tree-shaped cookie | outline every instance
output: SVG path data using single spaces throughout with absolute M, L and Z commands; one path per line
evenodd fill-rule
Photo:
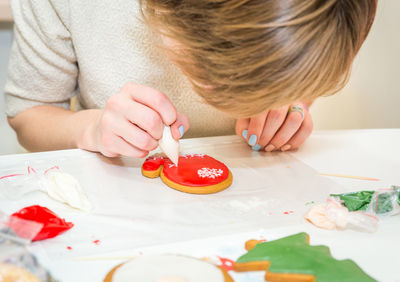
M 330 281 L 350 282 L 357 281 L 376 281 L 365 273 L 356 263 L 351 260 L 337 260 L 332 257 L 329 248 L 325 246 L 310 246 L 309 241 L 308 234 L 304 233 L 300 233 L 273 241 L 256 244 L 254 247 L 236 261 L 234 268 L 237 271 L 243 271 L 266 270 L 265 280 L 270 281 L 289 281 L 298 282 L 319 281 L 317 282 Z
M 147 177 L 152 178 L 161 177 L 162 181 L 170 187 L 183 192 L 198 194 L 206 194 L 215 193 L 225 189 L 231 185 L 233 177 L 230 171 L 226 165 L 207 155 L 201 154 L 187 154 L 179 157 L 178 167 L 166 157 L 161 155 L 157 155 L 147 158 L 142 167 L 142 174 Z

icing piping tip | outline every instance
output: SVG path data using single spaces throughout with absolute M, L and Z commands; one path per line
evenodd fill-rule
M 165 126 L 164 129 L 162 138 L 159 141 L 159 146 L 161 149 L 172 162 L 177 166 L 178 166 L 179 156 L 179 150 L 180 152 L 179 145 L 179 141 L 175 140 L 172 136 L 170 126 Z

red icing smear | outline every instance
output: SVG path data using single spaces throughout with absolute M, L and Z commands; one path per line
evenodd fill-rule
M 12 175 L 7 175 L 0 177 L 0 180 L 3 179 L 11 177 L 20 176 L 24 175 L 22 174 L 10 174 Z
M 72 247 L 71 246 L 67 246 L 68 251 L 69 250 L 72 250 Z
M 233 268 L 235 262 L 232 260 L 227 258 L 219 257 L 218 255 L 219 260 L 221 261 L 221 265 L 218 265 L 222 268 L 227 271 L 229 271 L 234 270 L 234 266 Z
M 93 243 L 97 245 L 101 244 L 100 243 L 100 240 L 94 240 Z
M 181 185 L 193 187 L 197 187 L 214 185 L 225 181 L 229 175 L 229 169 L 222 163 L 207 155 L 197 154 L 190 155 L 184 155 L 179 157 L 178 168 L 166 157 L 149 157 L 143 164 L 143 169 L 149 171 L 155 171 L 163 164 L 163 172 L 166 178 Z
M 51 170 L 55 170 L 55 169 L 59 170 L 59 167 L 58 166 L 54 166 L 50 168 L 49 168 L 44 171 L 44 174 L 46 174 Z
M 35 169 L 30 166 L 27 167 L 28 174 L 32 173 L 30 172 L 37 173 Z
M 32 206 L 26 207 L 15 213 L 10 216 L 10 220 L 9 224 L 10 228 L 14 230 L 15 233 L 21 237 L 24 237 L 22 233 L 23 229 L 20 225 L 21 224 L 19 220 L 12 220 L 18 218 L 31 221 L 37 222 L 43 224 L 43 226 L 39 233 L 34 237 L 32 241 L 42 240 L 55 237 L 61 233 L 71 228 L 75 225 L 70 222 L 66 222 L 65 219 L 60 218 L 53 212 L 45 207 L 36 205 Z

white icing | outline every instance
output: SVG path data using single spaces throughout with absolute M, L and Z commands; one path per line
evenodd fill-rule
M 179 155 L 179 142 L 175 140 L 172 136 L 170 127 L 165 125 L 162 138 L 159 141 L 159 146 L 161 149 L 167 156 L 175 165 L 178 165 Z
M 330 229 L 348 229 L 346 228 L 362 231 L 370 232 L 374 232 L 377 230 L 379 221 L 377 217 L 371 215 L 366 213 L 357 211 L 353 212 L 349 212 L 347 208 L 342 206 L 339 202 L 334 199 L 330 198 L 327 202 L 323 204 L 317 205 L 311 208 L 305 216 L 305 220 L 306 219 L 316 226 L 321 228 Z
M 224 282 L 225 280 L 224 276 L 221 270 L 212 264 L 198 259 L 177 255 L 171 255 L 165 254 L 163 255 L 144 255 L 127 262 L 117 269 L 113 276 L 112 281 L 115 282 L 129 282 L 133 281 L 148 282 L 181 282 L 185 281 L 192 282 Z M 165 280 L 169 278 L 171 280 Z
M 347 224 L 349 213 L 347 209 L 334 200 L 328 199 L 326 203 L 317 205 L 313 207 L 309 210 L 305 216 L 305 220 L 306 219 L 316 226 L 321 228 L 328 229 L 336 229 L 334 228 L 344 229 Z
M 160 278 L 159 278 L 155 281 L 153 282 L 189 282 L 186 278 L 175 276 L 165 276 Z
M 336 226 L 335 222 L 329 219 L 326 213 L 327 204 L 322 204 L 314 206 L 310 209 L 304 217 L 307 220 L 316 226 L 324 229 L 328 229 L 331 230 L 336 228 Z
M 198 157 L 200 158 L 204 158 L 205 154 L 186 154 L 182 156 L 187 159 L 190 158 Z
M 74 208 L 85 211 L 91 211 L 92 206 L 87 197 L 85 193 L 79 183 L 72 175 L 58 171 L 52 170 L 45 174 L 45 188 L 49 196 L 55 200 L 60 202 L 65 203 Z
M 221 176 L 223 174 L 223 170 L 222 169 L 210 168 L 202 168 L 198 170 L 197 173 L 199 177 L 204 178 L 214 179 Z
M 333 200 L 328 200 L 327 203 L 326 210 L 326 214 L 329 219 L 330 220 L 334 222 L 337 228 L 341 228 L 342 229 L 346 227 L 348 222 L 349 212 L 347 208 L 340 205 L 340 204 Z

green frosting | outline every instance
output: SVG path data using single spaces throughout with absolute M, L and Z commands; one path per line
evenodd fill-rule
M 376 213 L 379 214 L 385 213 L 389 212 L 393 210 L 392 195 L 388 193 L 378 194 L 376 206 L 377 208 Z
M 329 281 L 346 281 L 350 282 L 357 281 L 376 281 L 365 273 L 356 263 L 351 260 L 337 260 L 332 257 L 329 248 L 325 246 L 310 246 L 308 243 L 308 235 L 303 232 L 273 241 L 261 243 L 258 244 L 246 254 L 237 259 L 237 263 L 253 262 L 258 261 L 269 261 L 270 265 L 268 272 L 276 273 L 307 274 L 315 275 L 314 276 L 318 282 Z
M 398 197 L 397 201 L 400 206 L 400 186 L 394 186 L 393 184 L 392 188 L 396 193 L 397 191 Z
M 400 187 L 396 186 L 392 186 L 392 190 L 385 192 L 379 191 L 378 195 L 374 197 L 375 191 L 364 191 L 348 193 L 340 194 L 331 194 L 331 196 L 336 197 L 343 201 L 345 206 L 347 207 L 349 211 L 365 211 L 371 204 L 371 210 L 376 212 L 376 214 L 382 214 L 386 213 L 391 212 L 396 204 L 400 205 Z
M 356 192 L 341 194 L 331 194 L 331 196 L 335 196 L 341 198 L 339 199 L 344 201 L 344 205 L 348 208 L 349 211 L 353 211 L 366 210 L 366 209 L 371 201 L 372 197 L 375 192 L 376 191 L 359 191 L 361 192 Z

